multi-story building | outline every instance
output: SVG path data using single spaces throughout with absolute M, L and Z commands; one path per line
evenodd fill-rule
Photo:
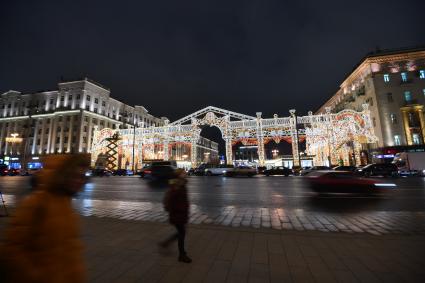
M 40 155 L 55 153 L 68 153 L 72 152 L 89 153 L 95 129 L 111 128 L 113 129 L 139 127 L 159 126 L 164 124 L 166 117 L 158 118 L 153 116 L 142 106 L 129 106 L 109 96 L 111 90 L 86 78 L 81 80 L 58 83 L 58 90 L 44 91 L 33 93 L 21 93 L 17 91 L 9 91 L 0 95 L 0 159 L 5 159 L 19 167 L 23 159 L 32 160 L 37 160 Z M 6 138 L 13 134 L 17 134 L 23 140 L 19 143 L 7 142 Z
M 381 149 L 392 148 L 423 147 L 425 134 L 424 106 L 425 102 L 425 47 L 392 50 L 384 50 L 371 53 L 365 56 L 341 84 L 339 89 L 316 113 L 325 113 L 327 108 L 333 112 L 337 112 L 346 109 L 362 110 L 362 104 L 367 103 L 371 112 L 371 117 L 375 133 L 379 140 L 376 146 Z

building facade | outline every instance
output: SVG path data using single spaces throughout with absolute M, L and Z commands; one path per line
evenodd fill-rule
M 90 153 L 93 134 L 96 129 L 110 128 L 115 129 L 125 129 L 137 127 L 163 126 L 166 117 L 159 118 L 152 115 L 142 106 L 130 106 L 111 97 L 110 90 L 103 86 L 86 78 L 80 80 L 58 83 L 58 90 L 30 93 L 21 93 L 17 91 L 9 91 L 0 95 L 0 159 L 19 167 L 25 158 L 31 168 L 31 160 L 38 160 L 39 156 L 46 154 L 61 153 Z M 15 135 L 23 139 L 18 143 L 14 143 L 10 136 Z
M 329 110 L 334 113 L 347 109 L 360 110 L 363 103 L 368 103 L 375 134 L 378 138 L 378 143 L 374 146 L 379 148 L 400 147 L 422 147 L 425 142 L 425 123 L 424 116 L 425 94 L 425 47 L 393 50 L 377 51 L 369 54 L 364 58 L 360 62 L 341 84 L 339 89 L 316 113 L 322 114 Z

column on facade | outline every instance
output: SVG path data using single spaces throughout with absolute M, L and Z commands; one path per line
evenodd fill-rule
M 49 155 L 52 142 L 53 127 L 54 123 L 54 119 L 52 118 L 47 118 L 49 122 L 48 125 L 49 132 L 48 132 L 46 153 Z M 52 117 L 54 116 L 49 116 Z
M 423 109 L 424 108 L 423 105 L 417 105 L 416 107 L 415 105 L 415 110 L 416 110 L 418 115 L 421 128 L 422 140 L 422 141 L 425 145 L 425 121 Z
M 294 109 L 290 109 L 292 110 L 289 110 L 291 116 L 290 119 L 291 124 L 290 131 L 291 129 L 292 148 L 293 162 L 293 166 L 300 166 L 299 152 L 298 139 L 297 121 L 295 113 L 297 111 Z
M 232 144 L 232 136 L 230 126 L 230 117 L 228 116 L 223 117 L 224 120 L 225 118 L 225 124 L 223 129 L 220 129 L 222 133 L 222 136 L 225 142 L 226 160 L 226 164 L 228 165 L 232 165 L 233 163 Z
M 262 126 L 262 120 L 261 116 L 262 114 L 261 112 L 257 112 L 256 114 L 257 118 L 256 123 L 256 131 L 257 143 L 258 147 L 257 147 L 259 162 L 259 166 L 264 166 L 265 164 L 265 157 L 264 142 L 264 138 Z
M 405 108 L 401 108 L 403 120 L 403 124 L 405 133 L 406 141 L 408 145 L 412 145 L 412 137 L 409 124 L 409 109 L 411 108 L 403 107 Z
M 83 137 L 83 133 L 84 119 L 84 112 L 82 109 L 80 112 L 79 119 L 78 136 L 77 144 L 78 148 L 78 152 L 82 152 Z
M 87 145 L 86 152 L 90 153 L 91 151 L 92 137 L 93 133 L 92 128 L 93 121 L 93 117 L 89 116 L 88 119 L 89 119 L 88 123 L 87 136 Z
M 74 116 L 69 116 L 70 118 L 68 133 L 68 140 L 66 152 L 68 153 L 71 152 L 72 138 L 73 134 L 73 130 Z
M 38 136 L 39 124 L 37 119 L 34 119 L 35 123 L 34 131 L 33 142 L 31 150 L 31 154 L 35 154 L 36 145 L 37 145 Z
M 143 126 L 140 128 L 136 129 L 136 135 L 137 153 L 137 168 L 142 168 L 143 166 Z
M 356 166 L 360 166 L 361 164 L 361 144 L 358 140 L 354 140 L 353 143 L 354 148 L 355 160 Z

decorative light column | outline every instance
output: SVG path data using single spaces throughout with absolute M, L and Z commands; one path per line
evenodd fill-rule
M 164 153 L 163 156 L 164 161 L 168 161 L 169 159 L 169 138 L 168 134 L 169 126 L 169 120 L 165 120 L 164 123 L 165 123 L 164 128 L 164 134 L 163 139 L 164 137 L 163 145 L 163 149 Z
M 198 128 L 197 122 L 195 118 L 192 118 L 191 121 L 192 128 L 191 139 L 190 138 L 191 144 L 191 164 L 192 168 L 196 168 L 197 164 L 197 140 L 198 142 L 200 132 Z
M 226 159 L 226 163 L 227 165 L 231 165 L 233 164 L 232 147 L 232 138 L 230 126 L 230 117 L 228 116 L 224 116 L 223 118 L 224 122 L 224 126 L 223 124 L 224 129 L 221 128 L 220 130 L 222 131 L 222 136 L 225 142 Z
M 292 110 L 289 110 L 291 117 L 290 116 L 291 126 L 290 125 L 291 132 L 292 146 L 293 162 L 293 166 L 300 166 L 299 148 L 298 143 L 298 132 L 296 114 L 295 116 L 296 110 L 294 109 L 290 109 Z
M 262 122 L 261 115 L 262 117 L 262 112 L 256 112 L 256 118 L 257 116 L 256 123 L 257 127 L 256 128 L 256 132 L 258 148 L 257 147 L 259 162 L 259 166 L 264 166 L 265 164 L 264 142 L 264 137 L 262 127 Z

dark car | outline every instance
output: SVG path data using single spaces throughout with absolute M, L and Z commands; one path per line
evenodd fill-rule
M 355 171 L 357 175 L 368 177 L 375 176 L 393 177 L 397 177 L 398 175 L 398 169 L 396 165 L 391 163 L 373 163 L 375 164 L 370 164 L 362 168 L 360 168 Z
M 104 176 L 108 177 L 112 175 L 112 172 L 110 170 L 106 169 L 95 169 L 91 170 L 91 175 L 89 176 L 98 177 L 106 177 Z
M 9 172 L 8 166 L 4 164 L 0 164 L 0 176 L 6 176 L 10 173 Z
M 354 166 L 348 166 L 340 165 L 342 166 L 337 166 L 333 168 L 333 170 L 338 171 L 349 171 L 353 172 L 358 168 Z
M 155 181 L 166 181 L 172 178 L 173 178 L 176 167 L 169 165 L 151 165 L 153 166 L 146 167 L 143 171 L 143 178 L 148 180 Z
M 131 170 L 123 169 L 118 169 L 114 171 L 113 170 L 112 175 L 117 176 L 131 176 L 132 174 Z
M 385 183 L 378 180 L 374 179 L 365 178 L 357 176 L 352 172 L 348 171 L 317 171 L 309 174 L 306 178 L 311 189 L 318 193 L 380 193 L 388 189 L 392 189 L 396 187 L 396 185 L 391 183 Z
M 15 168 L 11 168 L 10 170 L 9 168 L 8 175 L 11 176 L 15 176 L 20 175 L 20 170 Z
M 281 166 L 279 167 L 274 167 L 270 169 L 267 169 L 263 171 L 263 174 L 267 176 L 274 175 L 283 175 L 287 177 L 288 176 L 291 174 L 292 174 L 292 170 L 288 168 Z

